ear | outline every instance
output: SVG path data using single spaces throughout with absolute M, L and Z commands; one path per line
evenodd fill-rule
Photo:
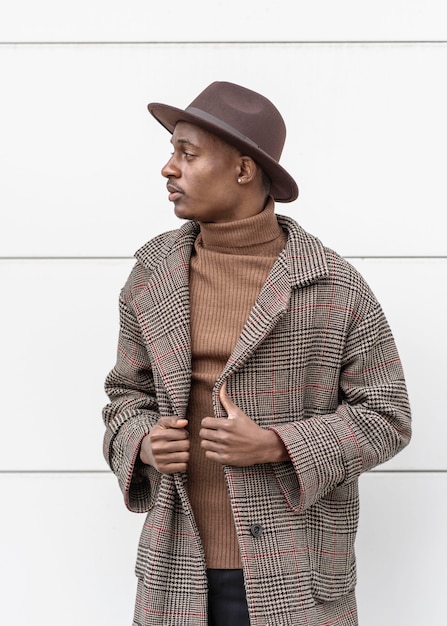
M 258 171 L 258 166 L 252 158 L 248 156 L 241 156 L 239 162 L 239 173 L 238 180 L 240 180 L 240 184 L 247 184 L 255 179 Z

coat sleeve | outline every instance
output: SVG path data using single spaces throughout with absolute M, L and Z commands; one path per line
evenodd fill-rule
M 120 487 L 123 492 L 126 505 L 131 511 L 144 512 L 149 509 L 160 480 L 160 475 L 154 468 L 144 465 L 139 459 L 139 451 L 142 440 L 159 418 L 151 367 L 146 349 L 143 343 L 137 321 L 126 301 L 126 288 L 120 293 L 120 327 L 116 365 L 106 378 L 105 389 L 110 401 L 103 410 L 103 418 L 106 428 L 104 439 L 104 457 L 118 479 Z
M 339 380 L 339 405 L 333 413 L 313 417 L 272 428 L 282 439 L 289 453 L 292 463 L 276 464 L 275 473 L 281 489 L 290 507 L 297 512 L 302 512 L 335 488 L 356 480 L 361 474 L 390 459 L 409 443 L 411 432 L 410 409 L 402 367 L 393 337 L 380 305 L 376 304 L 366 317 L 350 333 L 347 337 Z

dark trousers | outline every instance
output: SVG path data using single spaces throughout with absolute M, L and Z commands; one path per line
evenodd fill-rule
M 208 621 L 208 626 L 250 626 L 250 623 L 246 599 L 243 574 L 242 570 L 220 569 L 207 569 L 208 585 L 208 610 L 209 614 Z

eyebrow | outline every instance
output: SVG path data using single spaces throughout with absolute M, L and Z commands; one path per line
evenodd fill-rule
M 191 141 L 189 139 L 180 137 L 176 139 L 175 143 L 177 143 L 185 145 L 189 145 L 195 148 L 198 148 L 198 146 Z M 172 138 L 171 139 L 171 144 L 174 145 L 174 142 Z

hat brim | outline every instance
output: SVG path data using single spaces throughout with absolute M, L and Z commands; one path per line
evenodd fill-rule
M 242 135 L 237 130 L 215 118 L 197 109 L 193 111 L 184 110 L 160 103 L 150 103 L 147 108 L 155 119 L 172 134 L 178 122 L 183 121 L 199 126 L 218 136 L 231 145 L 237 148 L 246 155 L 251 157 L 265 172 L 271 180 L 270 194 L 275 201 L 285 203 L 294 201 L 298 196 L 299 191 L 296 182 L 280 164 L 258 146 Z

